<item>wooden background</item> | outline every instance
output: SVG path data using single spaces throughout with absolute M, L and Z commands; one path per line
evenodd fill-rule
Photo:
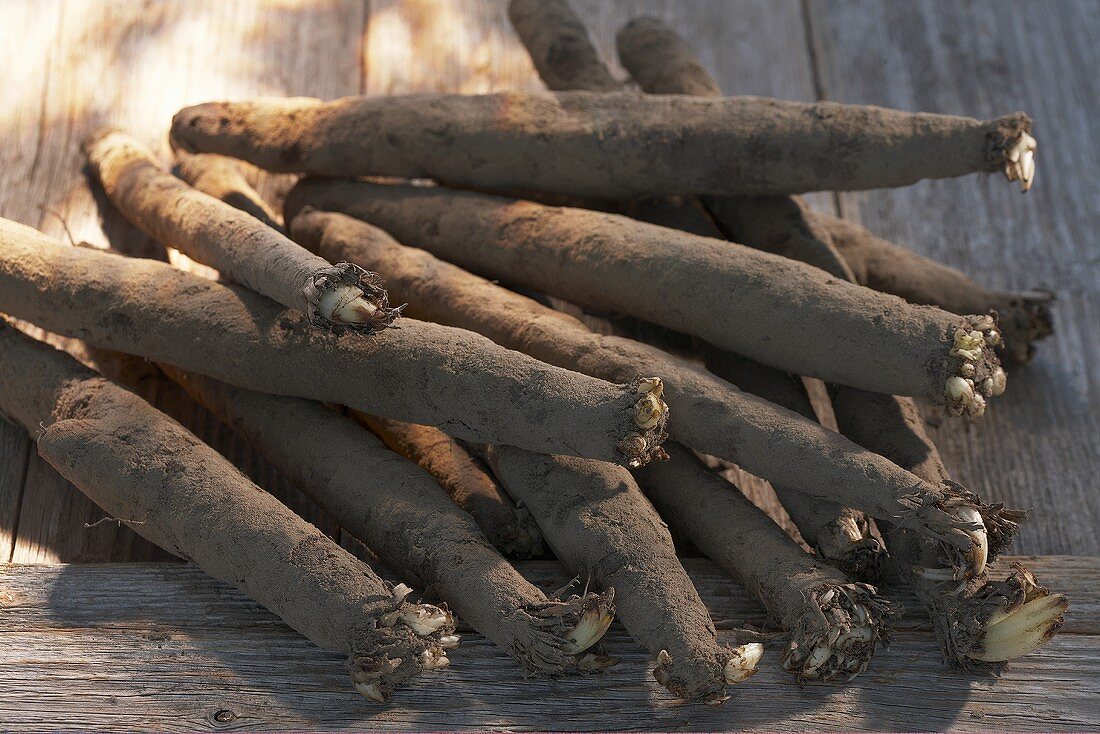
M 1010 372 L 1009 390 L 982 421 L 936 420 L 935 435 L 955 478 L 992 500 L 1034 509 L 1016 544 L 1018 553 L 1099 556 L 1100 361 L 1100 193 L 1096 187 L 1100 46 L 1100 4 L 1094 0 L 1041 2 L 857 2 L 849 0 L 625 1 L 573 0 L 605 58 L 614 64 L 613 33 L 629 18 L 645 13 L 662 16 L 689 38 L 728 94 L 755 94 L 802 100 L 824 99 L 990 117 L 1023 108 L 1035 118 L 1039 148 L 1037 185 L 1025 196 L 998 176 L 927 182 L 906 189 L 813 196 L 814 205 L 863 222 L 880 234 L 960 268 L 992 286 L 1020 289 L 1043 287 L 1056 291 L 1056 336 L 1041 344 L 1034 363 Z M 503 0 L 153 1 L 121 0 L 0 0 L 0 46 L 5 52 L 5 77 L 0 89 L 0 214 L 61 237 L 82 240 L 151 255 L 160 251 L 96 199 L 81 171 L 80 141 L 101 124 L 121 125 L 167 154 L 166 133 L 171 114 L 184 105 L 213 99 L 271 95 L 335 96 L 433 90 L 471 92 L 541 86 L 508 23 Z M 39 564 L 169 560 L 167 555 L 111 522 L 86 528 L 104 515 L 42 462 L 24 432 L 0 420 L 0 562 Z M 339 531 L 205 414 L 168 395 L 159 402 L 245 467 L 255 479 L 335 536 Z M 818 718 L 809 704 L 783 709 L 790 718 L 752 719 L 763 726 L 914 727 L 913 720 L 876 715 L 842 720 Z M 43 582 L 67 574 L 132 588 L 136 566 L 89 572 L 13 567 L 5 578 Z M 0 690 L 0 718 L 26 707 L 25 685 L 6 699 Z M 263 191 L 277 198 L 289 183 L 285 177 L 260 176 Z M 1055 706 L 1037 728 L 1064 728 L 1089 719 L 1057 720 Z M 604 698 L 558 699 L 562 707 L 605 706 Z M 578 707 L 562 725 L 578 727 L 589 721 Z M 448 720 L 428 717 L 405 725 L 444 726 Z M 929 720 L 931 726 L 951 725 L 952 717 Z M 525 700 L 526 689 L 515 689 L 512 702 Z M 0 614 L 9 614 L 3 595 L 0 585 Z M 757 704 L 747 694 L 736 706 Z M 307 716 L 297 726 L 321 725 Z M 853 694 L 836 691 L 834 704 Z

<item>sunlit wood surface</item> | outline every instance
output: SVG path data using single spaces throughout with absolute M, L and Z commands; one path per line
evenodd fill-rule
M 880 233 L 1004 288 L 1046 287 L 1057 292 L 1056 336 L 1041 344 L 1036 361 L 1010 373 L 1009 391 L 980 423 L 928 418 L 955 478 L 992 500 L 1034 509 L 1015 549 L 1021 553 L 1100 556 L 1100 367 L 1100 199 L 1094 179 L 1100 163 L 1095 123 L 1100 95 L 1100 7 L 1094 2 L 857 2 L 853 0 L 664 0 L 573 0 L 605 59 L 623 76 L 614 58 L 614 33 L 624 21 L 643 13 L 660 15 L 686 35 L 727 92 L 807 100 L 819 98 L 988 117 L 1023 108 L 1037 120 L 1039 172 L 1035 189 L 1025 196 L 997 176 L 926 182 L 905 189 L 810 197 L 816 207 L 862 221 Z M 168 163 L 167 130 L 172 114 L 183 105 L 214 99 L 272 95 L 336 96 L 431 91 L 479 92 L 541 86 L 506 17 L 505 0 L 175 0 L 5 0 L 0 3 L 0 48 L 4 49 L 4 82 L 0 86 L 0 215 L 35 226 L 54 236 L 159 258 L 166 252 L 119 218 L 90 187 L 82 171 L 81 140 L 104 123 L 123 127 L 156 147 Z M 38 564 L 169 560 L 167 555 L 111 521 L 88 527 L 105 515 L 38 459 L 28 435 L 0 419 L 0 563 Z M 237 462 L 262 485 L 352 548 L 357 545 L 207 414 L 177 395 L 148 396 Z M 810 701 L 759 720 L 762 728 L 876 726 L 871 718 L 833 719 L 817 712 L 853 705 L 880 683 L 868 676 L 857 693 L 811 694 Z M 725 718 L 692 719 L 688 709 L 669 709 L 650 725 L 738 725 L 737 709 L 757 700 L 743 693 L 725 708 Z M 1030 674 L 1058 679 L 1057 663 L 1097 666 L 1095 657 L 1063 661 L 1060 650 L 1078 654 L 1072 640 L 1026 667 Z M 912 658 L 939 674 L 932 649 L 906 640 L 882 686 Z M 582 726 L 587 711 L 607 708 L 602 697 L 556 698 L 569 711 L 566 726 Z M 741 486 L 782 521 L 766 483 L 745 476 Z M 291 180 L 253 172 L 263 193 L 278 202 Z M 1027 721 L 977 718 L 957 721 L 957 726 L 1023 728 Z M 498 702 L 491 689 L 463 692 L 465 707 Z M 188 718 L 179 726 L 233 729 L 246 725 Z M 544 686 L 537 695 L 508 687 L 511 705 L 558 689 Z M 391 719 L 420 727 L 444 726 L 445 718 Z M 879 718 L 879 727 L 915 728 L 918 720 Z M 1007 704 L 1022 710 L 1041 695 L 1034 689 Z M 786 699 L 801 700 L 790 682 L 771 677 Z M 620 704 L 645 699 L 639 692 L 621 692 Z M 34 584 L 67 572 L 43 569 Z M 506 726 L 508 721 L 485 715 L 476 722 Z M 621 728 L 630 721 L 599 719 L 604 727 Z M 113 584 L 128 571 L 95 577 Z M 10 604 L 0 585 L 0 614 Z M 273 727 L 278 721 L 261 719 L 248 725 Z M 1049 719 L 1039 729 L 1071 724 Z M 1100 560 L 1075 565 L 1096 571 Z M 308 716 L 287 725 L 310 726 Z

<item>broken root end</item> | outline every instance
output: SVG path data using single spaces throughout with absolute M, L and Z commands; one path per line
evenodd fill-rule
M 668 405 L 662 400 L 664 385 L 659 377 L 638 377 L 628 385 L 627 393 L 631 399 L 630 416 L 631 430 L 618 442 L 618 449 L 625 457 L 627 466 L 634 468 L 641 467 L 653 460 L 665 460 L 669 457 L 660 446 L 668 437 L 666 429 L 669 413 Z
M 825 682 L 850 679 L 867 668 L 877 645 L 888 645 L 890 620 L 900 613 L 900 608 L 878 595 L 874 587 L 864 584 L 825 585 L 813 593 L 821 614 L 812 614 L 792 634 L 791 640 L 782 658 L 783 668 L 801 678 Z
M 343 262 L 313 273 L 303 291 L 308 304 L 308 315 L 311 323 L 337 332 L 349 330 L 370 334 L 386 328 L 396 328 L 394 324 L 407 304 L 391 308 L 382 278 L 377 274 L 350 263 Z
M 450 665 L 445 651 L 458 646 L 459 639 L 455 632 L 456 624 L 452 614 L 443 607 L 427 604 L 411 604 L 404 600 L 412 590 L 402 583 L 392 588 L 392 604 L 390 610 L 374 620 L 375 625 L 356 646 L 351 655 L 348 663 L 356 690 L 369 699 L 381 703 L 387 700 L 394 689 L 411 679 L 421 671 L 439 669 Z
M 977 316 L 967 316 L 964 323 L 955 330 L 949 356 L 948 376 L 945 386 L 947 413 L 951 415 L 964 415 L 974 418 L 984 415 L 988 399 L 1003 394 L 1006 388 L 1006 376 L 993 349 L 1003 345 L 1003 339 L 997 327 L 996 314 Z

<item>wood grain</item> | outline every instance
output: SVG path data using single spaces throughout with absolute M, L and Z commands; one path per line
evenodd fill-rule
M 647 656 L 615 624 L 605 647 L 622 662 L 607 674 L 588 678 L 548 681 L 520 681 L 514 663 L 476 634 L 466 634 L 447 671 L 420 679 L 385 706 L 374 706 L 350 690 L 341 656 L 318 650 L 252 601 L 185 564 L 10 566 L 0 569 L 0 729 L 203 731 L 376 729 L 639 730 L 958 730 L 1062 731 L 1089 728 L 1100 716 L 1094 677 L 1100 673 L 1100 646 L 1096 628 L 1077 625 L 1097 610 L 1100 558 L 1027 559 L 1040 575 L 1067 585 L 1074 602 L 1064 632 L 1046 647 L 1016 663 L 999 680 L 947 672 L 919 618 L 906 618 L 892 647 L 877 657 L 873 668 L 849 686 L 800 686 L 777 668 L 777 645 L 772 643 L 757 677 L 735 689 L 733 698 L 720 708 L 676 703 L 651 680 Z M 763 612 L 708 562 L 691 560 L 687 566 L 715 617 L 755 621 Z M 520 567 L 533 582 L 550 589 L 566 579 L 556 564 L 528 563 Z
M 1100 266 L 1095 234 L 1100 225 L 1100 201 L 1095 182 L 1100 150 L 1095 143 L 1100 80 L 1086 69 L 1100 68 L 1100 15 L 1094 2 L 1031 3 L 1018 1 L 887 3 L 831 0 L 807 3 L 824 96 L 834 101 L 990 117 L 1023 108 L 1035 118 L 1039 169 L 1035 188 L 1025 196 L 999 176 L 927 182 L 903 189 L 842 194 L 844 212 L 884 236 L 961 269 L 990 286 L 1015 289 L 1046 288 L 1056 292 L 1055 336 L 1040 344 L 1034 362 L 1009 372 L 1009 391 L 980 422 L 946 420 L 932 433 L 956 479 L 991 500 L 1033 509 L 1031 521 L 1022 528 L 1016 547 L 1023 552 L 1100 554 L 1100 496 L 1095 487 L 1100 468 Z
M 69 0 L 7 2 L 2 41 L 11 37 L 18 50 L 12 76 L 0 92 L 5 111 L 0 123 L 4 135 L 0 158 L 0 214 L 37 227 L 61 239 L 67 239 L 63 219 L 75 240 L 111 246 L 135 255 L 162 256 L 162 249 L 118 216 L 82 176 L 81 140 L 102 124 L 119 125 L 154 145 L 168 160 L 166 133 L 172 114 L 181 106 L 209 99 L 294 94 L 334 97 L 358 92 L 360 87 L 359 50 L 367 10 L 362 0 L 313 2 L 172 2 L 154 3 Z M 92 561 L 162 559 L 167 555 L 112 522 L 84 528 L 105 515 L 39 459 L 27 440 L 5 424 L 0 430 L 0 446 L 11 450 L 11 463 L 0 476 L 0 556 L 20 562 Z M 338 528 L 288 487 L 251 452 L 197 409 L 178 402 L 175 417 L 204 436 L 257 480 L 334 534 Z M 260 186 L 271 196 L 288 186 L 287 178 L 261 177 Z M 11 492 L 9 476 L 25 476 L 24 487 Z M 10 539 L 13 514 L 19 517 L 13 551 Z M 58 213 L 61 219 L 43 214 L 43 205 Z M 12 501 L 22 502 L 13 513 Z

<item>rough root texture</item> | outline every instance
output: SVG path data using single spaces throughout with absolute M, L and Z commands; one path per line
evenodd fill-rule
M 947 412 L 951 415 L 963 415 L 976 418 L 984 415 L 987 399 L 1003 394 L 1006 386 L 1006 376 L 995 353 L 994 348 L 1003 346 L 1004 342 L 997 325 L 996 313 L 982 316 L 966 316 L 964 322 L 955 331 L 952 347 L 949 352 L 946 384 L 945 388 Z
M 666 428 L 669 416 L 669 407 L 662 399 L 663 391 L 663 384 L 659 377 L 639 377 L 630 383 L 627 394 L 635 397 L 630 409 L 630 418 L 633 430 L 629 431 L 618 444 L 618 448 L 626 458 L 626 465 L 632 468 L 641 467 L 653 460 L 668 460 L 668 455 L 660 445 L 669 437 Z
M 997 351 L 1003 358 L 1019 364 L 1025 363 L 1033 357 L 1035 350 L 1035 342 L 1053 334 L 1052 304 L 1055 297 L 1051 292 L 1038 290 L 1024 293 L 1012 294 L 1005 303 L 996 306 L 994 312 L 997 316 L 998 326 L 1004 337 L 1004 345 Z
M 1014 571 L 1004 581 L 987 581 L 956 596 L 938 595 L 930 601 L 934 612 L 931 616 L 943 647 L 946 662 L 956 669 L 972 672 L 1000 673 L 1011 658 L 1000 660 L 980 660 L 973 656 L 984 657 L 989 653 L 986 647 L 990 631 L 995 625 L 1007 623 L 1028 604 L 1046 600 L 1047 613 L 1034 621 L 1040 627 L 1033 630 L 1032 644 L 1014 651 L 1012 657 L 1018 657 L 1050 640 L 1063 625 L 1068 599 L 1062 595 L 1053 595 L 1039 584 L 1031 572 L 1020 564 L 1013 564 Z
M 606 630 L 612 619 L 614 611 L 614 589 L 608 589 L 601 593 L 588 593 L 582 596 L 575 595 L 565 600 L 553 600 L 535 605 L 528 605 L 522 612 L 527 618 L 527 623 L 532 630 L 532 640 L 526 645 L 513 647 L 512 654 L 520 663 L 525 677 L 546 677 L 578 672 L 597 672 L 614 664 L 618 661 L 605 655 L 594 645 Z M 583 622 L 594 628 L 596 640 L 578 643 L 575 632 Z
M 445 608 L 432 605 L 407 603 L 404 598 L 408 593 L 408 587 L 400 585 L 393 589 L 393 602 L 391 611 L 379 617 L 373 629 L 362 637 L 349 657 L 348 664 L 356 690 L 368 698 L 380 702 L 386 701 L 394 689 L 399 687 L 417 675 L 420 671 L 446 667 L 449 663 L 443 642 L 458 641 L 454 636 L 456 625 L 454 618 Z M 431 616 L 444 621 L 429 632 L 428 628 L 415 629 L 404 619 L 418 615 Z
M 386 328 L 398 328 L 393 325 L 407 304 L 391 308 L 383 280 L 379 274 L 364 269 L 352 263 L 342 262 L 331 267 L 316 271 L 303 290 L 309 306 L 308 316 L 311 324 L 329 329 L 337 333 L 347 330 L 370 334 Z M 322 294 L 343 286 L 350 286 L 360 289 L 363 298 L 375 309 L 369 319 L 361 323 L 330 320 L 322 314 L 319 306 Z
M 791 634 L 790 642 L 781 659 L 784 668 L 802 679 L 811 679 L 826 682 L 839 679 L 847 680 L 864 671 L 869 664 L 877 645 L 887 646 L 889 639 L 889 621 L 900 614 L 900 608 L 878 595 L 874 587 L 864 584 L 830 585 L 820 587 L 811 593 L 820 609 L 820 615 L 804 615 Z

